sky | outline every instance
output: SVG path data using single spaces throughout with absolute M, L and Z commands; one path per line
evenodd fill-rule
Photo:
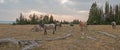
M 107 1 L 114 6 L 116 4 L 120 4 L 120 0 L 0 0 L 0 21 L 16 21 L 14 20 L 20 16 L 18 15 L 22 12 L 27 13 L 33 12 L 31 11 L 43 13 L 55 14 L 60 15 L 64 15 L 64 19 L 65 18 L 66 18 L 65 16 L 69 16 L 76 17 L 76 19 L 87 20 L 89 14 L 89 10 L 93 2 L 99 3 L 97 4 L 101 7 L 104 6 L 105 2 Z M 71 19 L 69 19 L 69 20 L 73 19 L 70 17 Z M 68 17 L 66 17 L 68 18 L 70 18 Z

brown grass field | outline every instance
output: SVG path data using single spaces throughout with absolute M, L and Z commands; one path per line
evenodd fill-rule
M 82 35 L 82 31 L 81 33 L 80 28 L 78 25 L 76 25 L 72 27 L 68 25 L 63 25 L 63 27 L 59 28 L 57 28 L 57 30 L 55 34 L 53 35 L 51 30 L 48 31 L 48 35 L 45 36 L 43 33 L 43 31 L 36 32 L 32 32 L 31 29 L 31 27 L 32 29 L 34 25 L 4 25 L 4 24 L 2 25 L 1 23 L 0 28 L 0 38 L 8 38 L 13 37 L 17 39 L 18 40 L 44 40 L 46 38 L 53 37 L 53 38 L 55 37 L 62 36 L 69 32 L 72 33 L 73 36 L 69 37 L 65 39 L 50 41 L 45 41 L 41 43 L 41 46 L 34 48 L 32 49 L 35 50 L 119 50 L 120 48 L 120 26 L 117 26 L 117 29 L 113 29 L 112 30 L 111 25 L 89 25 L 88 27 L 88 31 L 86 33 L 87 35 L 88 36 L 96 38 L 96 40 L 93 40 L 88 38 L 87 39 L 85 35 Z M 17 47 L 16 45 L 12 44 L 0 44 L 0 50 L 21 50 L 21 47 Z M 114 35 L 118 37 L 116 39 L 102 34 L 96 33 L 97 31 L 101 31 L 109 33 Z M 72 31 L 72 32 L 69 31 L 73 30 Z

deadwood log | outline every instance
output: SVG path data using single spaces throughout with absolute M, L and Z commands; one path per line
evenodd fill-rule
M 99 31 L 96 33 L 104 34 L 105 35 L 113 38 L 117 38 L 117 36 L 111 34 L 106 32 Z

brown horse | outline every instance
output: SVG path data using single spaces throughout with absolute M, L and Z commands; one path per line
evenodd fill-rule
M 53 31 L 53 35 L 55 33 L 56 29 L 56 25 L 54 24 L 39 24 L 39 26 L 43 29 L 44 33 L 44 35 L 47 35 L 47 30 L 52 29 Z
M 81 27 L 81 31 L 87 31 L 88 30 L 87 27 L 87 22 L 83 22 L 81 20 L 79 26 Z

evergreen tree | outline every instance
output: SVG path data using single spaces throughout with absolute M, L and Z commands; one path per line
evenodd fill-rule
M 30 20 L 30 24 L 38 24 L 38 19 L 37 15 L 34 14 L 29 16 Z
M 79 20 L 76 19 L 72 21 L 72 24 L 79 24 Z
M 110 4 L 110 13 L 109 14 L 110 18 L 110 22 L 114 21 L 115 20 L 113 10 L 112 6 Z
M 106 2 L 105 7 L 105 13 L 107 16 L 108 18 L 109 12 L 109 4 L 110 3 Z
M 119 3 L 119 7 L 118 14 L 119 20 L 118 24 L 120 24 L 120 5 Z
M 20 13 L 20 17 L 16 19 L 16 24 L 18 24 L 22 25 L 26 23 L 27 22 L 22 14 L 23 13 Z
M 116 5 L 115 8 L 115 19 L 117 20 L 115 20 L 118 25 L 119 19 L 119 15 L 118 17 L 119 13 L 118 8 L 119 10 L 118 5 Z
M 110 24 L 111 21 L 110 20 L 109 11 L 110 13 L 110 6 L 108 2 L 106 2 L 105 5 L 105 22 L 106 24 Z
M 96 1 L 95 3 L 93 3 L 90 9 L 89 15 L 88 24 L 100 24 L 100 18 L 101 20 L 100 16 L 101 18 L 100 12 L 100 10 L 97 6 Z
M 89 15 L 88 24 L 111 24 L 112 21 L 114 21 L 118 24 L 120 24 L 120 5 L 116 5 L 113 7 L 110 5 L 109 4 L 107 1 L 105 4 L 105 8 L 104 11 L 105 9 L 104 13 L 103 10 L 96 6 L 98 5 L 95 3 L 93 3 L 90 9 Z
M 50 23 L 54 23 L 54 20 L 52 14 L 50 17 Z
M 49 24 L 50 23 L 49 20 L 49 16 L 47 15 L 45 15 L 43 19 L 43 23 L 45 24 Z

